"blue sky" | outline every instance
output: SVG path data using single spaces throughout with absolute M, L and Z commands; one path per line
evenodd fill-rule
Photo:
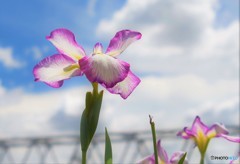
M 131 45 L 120 57 L 131 64 L 131 69 L 143 80 L 127 100 L 122 100 L 120 96 L 111 94 L 105 91 L 102 115 L 100 119 L 101 127 L 107 126 L 110 131 L 121 131 L 144 130 L 148 129 L 148 114 L 152 114 L 156 121 L 157 128 L 161 129 L 174 128 L 181 128 L 189 125 L 197 114 L 208 124 L 216 122 L 221 122 L 227 125 L 239 125 L 239 116 L 235 113 L 239 113 L 239 36 L 239 0 L 184 1 L 150 0 L 120 0 L 112 2 L 107 0 L 73 1 L 42 0 L 38 1 L 10 1 L 1 1 L 0 12 L 0 135 L 4 137 L 34 135 L 47 135 L 53 133 L 77 132 L 79 128 L 79 118 L 84 106 L 84 93 L 91 88 L 85 77 L 75 78 L 66 81 L 61 89 L 54 89 L 40 82 L 35 83 L 32 73 L 32 69 L 40 60 L 57 52 L 55 48 L 45 38 L 52 30 L 62 27 L 67 28 L 74 32 L 77 42 L 83 46 L 89 55 L 95 42 L 101 42 L 106 50 L 110 39 L 114 36 L 117 31 L 123 29 L 130 29 L 140 31 L 143 35 L 142 39 Z
M 38 1 L 18 2 L 16 5 L 16 1 L 6 1 L 1 5 L 0 10 L 1 29 L 0 34 L 1 37 L 0 42 L 1 47 L 11 47 L 14 60 L 16 60 L 23 65 L 16 69 L 12 68 L 7 68 L 1 63 L 0 67 L 1 69 L 1 76 L 5 77 L 0 79 L 2 83 L 6 88 L 23 87 L 28 90 L 37 91 L 48 89 L 50 89 L 44 85 L 32 83 L 33 77 L 31 73 L 30 73 L 33 67 L 39 60 L 56 52 L 55 48 L 45 39 L 45 36 L 49 35 L 52 30 L 62 27 L 70 29 L 74 32 L 79 43 L 85 47 L 91 48 L 97 41 L 95 34 L 95 29 L 101 18 L 109 18 L 114 11 L 123 5 L 122 1 L 117 1 L 113 4 L 106 2 L 108 1 L 97 2 L 93 1 L 89 2 L 85 1 L 71 1 L 71 3 L 64 1 Z M 33 47 L 42 54 L 38 59 L 34 58 L 34 53 Z M 79 80 L 74 80 L 69 83 L 79 83 Z

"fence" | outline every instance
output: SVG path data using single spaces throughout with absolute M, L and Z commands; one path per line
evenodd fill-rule
M 43 137 L 19 138 L 0 139 L 0 163 L 3 164 L 22 164 L 20 163 L 27 164 L 62 163 L 66 163 L 71 164 L 80 163 L 81 159 L 81 151 L 79 139 L 79 135 L 75 134 L 70 134 L 68 135 L 63 135 Z M 110 137 L 112 142 L 113 152 L 113 157 L 114 163 L 135 163 L 144 157 L 153 153 L 152 146 L 152 139 L 151 132 L 136 132 L 114 133 L 109 132 Z M 191 143 L 185 140 L 180 139 L 176 137 L 177 130 L 163 130 L 161 131 L 157 131 L 157 136 L 167 145 L 167 149 L 173 152 L 176 148 L 176 147 L 182 150 L 187 150 Z M 96 134 L 91 144 L 90 148 L 88 152 L 88 163 L 103 163 L 104 157 L 104 150 L 105 138 L 104 134 Z M 239 127 L 231 127 L 230 130 L 231 134 L 235 135 L 239 134 Z M 187 158 L 191 158 L 191 153 L 189 153 Z M 236 153 L 240 150 L 234 150 Z

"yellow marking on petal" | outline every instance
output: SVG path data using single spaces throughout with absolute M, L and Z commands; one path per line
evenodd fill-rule
M 159 164 L 167 164 L 165 162 L 158 157 Z
M 80 68 L 80 66 L 76 63 L 74 64 L 73 64 L 62 69 L 64 70 L 58 74 L 52 76 L 51 78 L 54 79 L 55 77 L 62 76 L 69 76 L 74 72 L 72 71 Z M 54 81 L 56 80 L 52 80 L 50 81 Z
M 209 139 L 212 138 L 216 137 L 216 131 L 215 130 L 210 132 L 207 134 L 207 136 Z
M 73 64 L 69 66 L 64 68 L 63 71 L 66 73 L 75 69 L 79 69 L 80 68 L 79 64 L 75 63 L 76 64 Z
M 73 56 L 78 60 L 79 60 L 84 56 L 79 56 L 79 54 L 72 54 L 72 56 Z
M 111 51 L 106 54 L 113 57 L 114 57 L 120 54 L 122 51 L 116 50 L 115 51 Z
M 195 137 L 195 142 L 196 142 L 200 152 L 203 153 L 204 153 L 207 145 L 210 138 L 208 138 L 208 137 L 203 131 L 200 127 L 197 129 L 197 133 Z

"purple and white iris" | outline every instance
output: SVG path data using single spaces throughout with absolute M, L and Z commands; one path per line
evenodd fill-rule
M 197 146 L 198 146 L 200 152 L 203 153 L 205 152 L 208 144 L 210 140 L 211 139 L 215 137 L 221 137 L 226 139 L 232 142 L 235 142 L 240 143 L 240 138 L 238 137 L 233 137 L 228 135 L 229 133 L 225 127 L 224 126 L 224 125 L 216 123 L 210 127 L 209 127 L 202 122 L 199 116 L 197 116 L 194 121 L 191 128 L 188 128 L 186 127 L 176 135 L 180 136 L 185 139 L 193 139 L 196 145 Z
M 82 46 L 78 45 L 72 32 L 66 29 L 57 29 L 52 31 L 50 35 L 46 37 L 57 49 L 59 53 L 51 56 L 47 57 L 41 61 L 34 67 L 33 72 L 36 81 L 41 81 L 52 87 L 57 88 L 61 87 L 63 85 L 63 81 L 72 77 L 77 76 L 82 76 L 84 73 L 90 82 L 96 82 L 100 84 L 104 87 L 110 92 L 114 94 L 120 94 L 122 98 L 126 99 L 132 92 L 140 82 L 139 78 L 131 72 L 130 68 L 130 64 L 121 60 L 116 58 L 119 55 L 132 43 L 137 40 L 141 39 L 141 33 L 129 30 L 124 30 L 117 32 L 110 42 L 110 43 L 105 53 L 103 53 L 103 48 L 101 43 L 97 43 L 94 47 L 93 52 L 91 56 L 87 56 Z
M 161 145 L 161 141 L 159 139 L 157 144 L 158 154 L 158 160 L 159 164 L 178 164 L 178 163 L 183 156 L 184 156 L 185 152 L 180 152 L 182 151 L 175 152 L 172 156 L 170 160 L 169 159 L 167 154 L 165 150 Z M 155 164 L 155 159 L 154 154 L 150 156 L 149 156 L 142 160 L 143 161 L 137 162 L 140 164 Z M 186 158 L 185 157 L 184 164 L 187 164 L 188 162 Z

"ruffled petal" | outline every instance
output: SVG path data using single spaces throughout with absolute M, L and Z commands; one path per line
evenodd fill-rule
M 184 155 L 185 153 L 186 152 L 178 151 L 180 152 L 175 152 L 172 156 L 170 160 L 170 163 L 173 164 L 178 164 L 178 163 Z M 185 158 L 183 163 L 186 164 L 188 164 L 188 160 Z
M 133 91 L 138 85 L 139 84 L 141 80 L 135 75 L 130 71 L 129 72 L 126 78 L 122 81 L 118 83 L 113 87 L 111 88 L 107 88 L 108 91 L 114 94 L 120 94 L 120 96 L 124 99 L 126 99 Z
M 74 34 L 70 31 L 66 29 L 60 28 L 62 29 L 57 29 L 51 32 L 50 36 L 45 37 L 56 47 L 59 52 L 68 56 L 74 60 L 77 61 L 82 58 L 85 54 L 84 50 L 80 45 L 79 46 L 75 40 L 75 38 Z
M 195 139 L 195 137 L 199 138 L 199 136 L 203 136 L 202 137 L 206 136 L 208 131 L 209 131 L 209 129 L 201 120 L 199 116 L 196 116 L 196 117 L 192 125 L 191 129 L 186 127 L 176 135 L 183 137 L 181 138 L 188 139 L 194 137 Z
M 209 129 L 207 133 L 208 138 L 212 138 L 217 137 L 222 134 L 229 134 L 228 130 L 223 126 L 225 125 L 219 124 L 215 124 L 213 125 L 212 125 Z
M 111 40 L 106 52 L 106 54 L 111 56 L 115 57 L 123 52 L 129 45 L 135 41 L 140 39 L 142 35 L 138 32 L 129 30 L 123 30 L 116 33 L 116 34 Z
M 185 128 L 181 131 L 177 133 L 177 136 L 179 136 L 185 139 L 193 138 L 195 135 L 191 132 L 193 131 L 190 131 L 187 127 L 183 127 Z
M 68 57 L 64 55 L 60 54 L 56 54 L 49 57 L 47 57 L 41 61 L 33 68 L 33 72 L 35 79 L 35 81 L 40 81 L 44 82 L 50 86 L 56 88 L 61 87 L 64 79 L 67 79 L 74 76 L 79 76 L 83 74 L 79 68 L 79 65 L 75 61 Z
M 209 129 L 201 120 L 199 116 L 196 116 L 196 117 L 193 123 L 191 130 L 193 133 L 197 135 L 199 133 L 201 133 L 206 134 Z
M 221 134 L 217 136 L 220 137 L 221 137 L 226 139 L 232 142 L 235 142 L 240 143 L 240 137 L 238 137 L 230 136 L 225 134 Z
M 106 86 L 106 88 L 111 88 L 117 84 L 119 82 L 123 81 L 126 77 L 128 74 L 130 66 L 128 63 L 104 54 L 100 54 L 98 55 L 94 55 L 90 57 L 85 56 L 80 60 L 79 61 L 79 65 L 81 66 L 81 70 L 85 73 L 86 77 L 92 82 L 97 82 Z

